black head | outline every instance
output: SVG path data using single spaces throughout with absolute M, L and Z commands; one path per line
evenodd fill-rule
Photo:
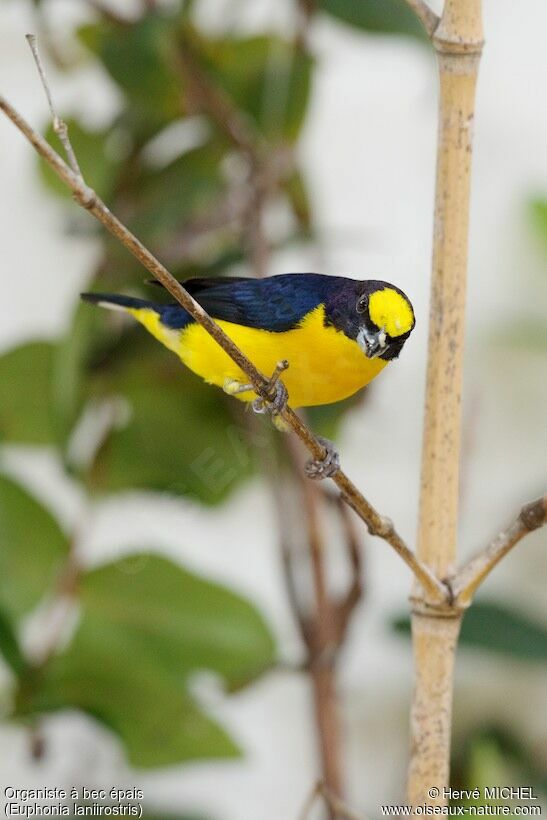
M 378 357 L 387 360 L 397 358 L 415 325 L 414 312 L 410 300 L 400 289 L 389 283 L 378 280 L 356 281 L 344 279 L 338 289 L 325 301 L 325 321 L 358 343 L 368 358 Z

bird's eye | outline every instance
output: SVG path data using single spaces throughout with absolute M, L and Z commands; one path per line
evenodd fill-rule
M 356 309 L 358 313 L 362 314 L 366 312 L 368 305 L 368 300 L 367 296 L 361 296 L 358 300 L 357 302 Z

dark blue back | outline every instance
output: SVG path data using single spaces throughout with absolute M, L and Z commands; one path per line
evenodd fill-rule
M 214 319 L 227 321 L 250 327 L 279 332 L 287 331 L 297 326 L 304 316 L 344 286 L 349 281 L 342 277 L 334 277 L 312 273 L 284 274 L 263 279 L 227 278 L 188 281 L 183 283 L 198 302 Z M 171 328 L 180 330 L 194 321 L 184 309 L 177 305 L 167 305 L 159 307 L 162 323 Z

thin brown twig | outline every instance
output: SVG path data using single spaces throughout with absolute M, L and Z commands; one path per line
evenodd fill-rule
M 343 801 L 329 790 L 321 780 L 313 788 L 306 800 L 304 805 L 299 815 L 299 820 L 309 820 L 309 815 L 317 800 L 322 798 L 336 820 L 365 820 L 364 816 L 355 812 Z
M 406 0 L 407 3 L 419 19 L 430 39 L 434 34 L 440 21 L 440 17 L 434 12 L 424 0 Z
M 33 664 L 34 671 L 44 669 L 57 652 L 66 632 L 67 624 L 72 613 L 77 599 L 83 568 L 80 555 L 82 539 L 89 523 L 91 510 L 88 506 L 81 511 L 79 519 L 71 535 L 68 552 L 57 579 L 51 602 L 44 614 L 47 625 L 46 634 L 41 640 L 39 651 L 34 653 Z
M 337 703 L 335 653 L 329 649 L 336 641 L 343 639 L 343 632 L 336 629 L 338 618 L 337 606 L 328 592 L 324 541 L 320 524 L 322 492 L 306 481 L 304 461 L 294 439 L 286 436 L 284 443 L 295 477 L 299 483 L 304 503 L 304 516 L 308 551 L 311 563 L 314 594 L 314 605 L 311 612 L 307 612 L 298 593 L 293 562 L 294 554 L 293 531 L 287 525 L 287 514 L 280 501 L 280 476 L 273 479 L 273 490 L 278 506 L 280 533 L 280 545 L 288 598 L 306 649 L 305 669 L 311 681 L 323 777 L 330 791 L 338 796 L 342 793 L 341 745 Z M 288 165 L 263 151 L 257 134 L 252 152 L 246 151 L 248 163 L 248 178 L 242 187 L 248 191 L 248 205 L 242 216 L 242 232 L 254 277 L 261 278 L 267 274 L 270 247 L 264 221 L 266 207 Z M 208 99 L 214 102 L 215 96 L 207 78 L 203 78 L 208 92 Z M 281 372 L 278 366 L 272 377 L 272 382 Z M 216 118 L 219 112 L 213 106 L 212 115 Z M 334 813 L 329 809 L 330 820 L 335 820 Z M 289 362 L 283 362 L 285 368 Z
M 27 33 L 26 38 L 32 53 L 42 84 L 50 110 L 54 130 L 62 144 L 66 154 L 70 167 L 75 174 L 82 176 L 81 170 L 70 140 L 66 123 L 58 116 L 53 101 L 52 96 L 38 49 L 35 35 Z
M 249 190 L 246 206 L 242 215 L 246 242 L 252 267 L 256 276 L 260 279 L 267 274 L 268 242 L 264 227 L 264 211 L 269 194 L 276 190 L 280 182 L 292 170 L 294 162 L 292 149 L 286 145 L 273 151 L 266 149 L 261 135 L 250 118 L 234 102 L 230 95 L 212 81 L 200 58 L 198 43 L 183 31 L 180 37 L 180 49 L 177 55 L 181 72 L 196 110 L 209 116 L 216 125 L 242 153 L 248 164 L 248 178 L 246 186 Z
M 88 185 L 26 121 L 4 97 L 0 95 L 0 108 L 46 161 L 57 175 L 72 191 L 77 202 L 97 218 L 143 265 L 166 289 L 175 299 L 215 340 L 246 375 L 258 395 L 267 401 L 269 381 L 242 352 L 201 306 L 169 272 L 164 266 L 110 211 L 104 203 Z M 421 562 L 394 529 L 392 522 L 380 515 L 340 468 L 332 477 L 342 493 L 344 498 L 366 524 L 370 532 L 388 542 L 403 559 L 415 575 L 433 605 L 445 606 L 448 600 L 446 588 L 426 565 Z M 324 447 L 290 407 L 286 406 L 279 415 L 306 446 L 314 458 L 321 460 L 327 455 Z
M 286 438 L 286 449 L 293 467 L 292 476 L 298 480 L 304 503 L 304 511 L 301 504 L 295 505 L 294 487 L 281 479 L 279 472 L 272 471 L 271 466 L 267 473 L 276 505 L 279 529 L 280 547 L 288 599 L 306 651 L 305 661 L 298 666 L 292 666 L 291 671 L 302 671 L 308 674 L 312 684 L 323 776 L 331 791 L 340 795 L 342 778 L 340 760 L 340 745 L 336 691 L 335 653 L 329 649 L 335 641 L 343 640 L 341 632 L 337 630 L 336 603 L 331 600 L 327 590 L 322 529 L 319 518 L 321 494 L 319 486 L 305 480 L 302 454 L 294 439 Z M 295 573 L 295 532 L 299 532 L 302 520 L 306 528 L 306 540 L 313 572 L 314 604 L 310 613 L 306 605 L 306 598 L 300 594 Z
M 295 44 L 298 49 L 306 50 L 308 46 L 308 38 L 309 30 L 315 10 L 315 0 L 296 0 L 296 16 L 297 14 Z
M 424 563 L 418 560 L 416 555 L 408 546 L 397 532 L 391 520 L 378 514 L 361 495 L 353 483 L 340 470 L 334 474 L 333 479 L 341 491 L 343 499 L 367 525 L 369 534 L 379 537 L 388 542 L 412 571 L 415 577 L 431 600 L 440 604 L 448 602 L 447 588 Z
M 342 776 L 340 754 L 340 729 L 337 714 L 336 683 L 336 662 L 337 630 L 336 605 L 329 595 L 327 584 L 325 561 L 325 548 L 321 518 L 321 507 L 322 491 L 318 485 L 306 479 L 302 454 L 294 439 L 288 439 L 287 448 L 299 485 L 305 516 L 315 598 L 312 615 L 300 617 L 302 636 L 307 648 L 307 664 L 313 685 L 316 720 L 321 741 L 322 768 L 325 782 L 332 793 L 339 796 L 342 792 Z M 333 820 L 335 815 L 328 809 Z
M 215 123 L 238 148 L 252 158 L 256 157 L 259 140 L 259 136 L 250 119 L 235 106 L 230 96 L 222 89 L 212 83 L 196 55 L 196 45 L 184 31 L 180 36 L 180 46 L 177 52 L 178 63 L 183 80 L 187 88 L 187 95 L 197 113 L 208 114 Z
M 252 268 L 257 278 L 264 278 L 267 274 L 268 260 L 269 256 L 268 249 L 268 242 L 264 228 L 264 218 L 267 195 L 261 182 L 261 176 L 254 163 L 251 164 L 250 185 L 252 191 L 247 210 L 244 215 L 245 239 Z
M 349 510 L 339 496 L 327 496 L 318 485 L 305 480 L 302 454 L 293 439 L 287 441 L 288 450 L 304 503 L 304 519 L 307 525 L 307 539 L 314 583 L 315 601 L 311 613 L 305 610 L 296 584 L 294 560 L 293 530 L 287 520 L 287 508 L 283 504 L 280 487 L 275 487 L 282 518 L 281 548 L 289 600 L 306 649 L 306 662 L 304 668 L 310 675 L 313 685 L 317 724 L 321 740 L 324 781 L 330 793 L 340 798 L 342 782 L 336 695 L 336 667 L 339 651 L 344 642 L 348 621 L 361 595 L 361 572 L 360 547 Z M 347 593 L 339 602 L 328 593 L 325 554 L 320 517 L 323 500 L 334 502 L 344 525 L 344 533 L 352 571 L 352 579 Z M 336 815 L 329 805 L 329 814 L 333 820 Z
M 362 549 L 360 540 L 352 519 L 352 514 L 339 495 L 336 499 L 336 504 L 344 531 L 345 541 L 351 572 L 351 581 L 347 592 L 341 601 L 339 601 L 336 607 L 337 648 L 339 649 L 343 643 L 352 614 L 362 597 L 364 592 L 362 558 Z
M 250 195 L 241 189 L 239 184 L 230 187 L 223 198 L 211 209 L 195 218 L 185 222 L 175 238 L 162 248 L 162 255 L 168 264 L 179 264 L 191 258 L 201 246 L 204 241 L 217 231 L 238 229 L 241 222 L 249 207 Z
M 259 278 L 266 273 L 269 251 L 274 243 L 267 240 L 263 219 L 256 219 L 256 207 L 262 212 L 262 202 L 257 205 L 255 191 L 250 183 L 244 184 L 239 180 L 229 187 L 224 197 L 208 212 L 184 223 L 175 239 L 166 246 L 162 246 L 162 256 L 167 264 L 180 264 L 195 256 L 204 241 L 216 232 L 233 230 L 245 234 L 247 251 L 253 274 Z M 271 194 L 276 188 L 286 169 L 286 162 L 282 151 L 269 160 L 261 175 L 262 179 L 266 178 L 266 182 L 260 183 L 262 187 L 261 199 Z
M 287 500 L 284 495 L 281 483 L 273 478 L 272 483 L 272 490 L 276 504 L 280 529 L 280 550 L 286 587 L 289 603 L 304 643 L 307 647 L 309 643 L 309 619 L 303 608 L 303 602 L 296 583 L 294 563 L 294 547 L 292 535 L 294 531 L 287 515 Z M 309 664 L 307 662 L 303 665 L 307 668 Z
M 485 579 L 506 554 L 527 534 L 547 524 L 547 493 L 544 496 L 531 503 L 524 505 L 513 522 L 493 539 L 483 552 L 472 559 L 460 569 L 451 583 L 452 590 L 456 604 L 462 607 L 466 607 L 470 604 L 475 592 Z

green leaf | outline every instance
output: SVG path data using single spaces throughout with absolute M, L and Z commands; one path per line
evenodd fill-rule
M 275 36 L 259 36 L 248 38 L 198 39 L 197 34 L 189 48 L 196 47 L 197 53 L 196 59 L 202 62 L 210 78 L 227 93 L 237 108 L 247 113 L 263 135 L 267 136 L 269 140 L 296 139 L 304 122 L 310 95 L 313 62 L 311 58 L 291 43 Z M 188 44 L 184 41 L 181 47 L 188 48 Z
M 425 40 L 426 36 L 423 28 L 415 15 L 404 0 L 317 0 L 316 5 L 318 9 L 325 12 L 339 20 L 352 26 L 372 33 L 405 35 L 415 37 L 421 40 Z
M 108 150 L 111 143 L 110 136 L 110 130 L 92 131 L 87 129 L 77 120 L 69 118 L 65 120 L 68 127 L 71 143 L 85 179 L 101 198 L 108 200 L 113 190 L 122 157 Z M 52 170 L 49 165 L 40 159 L 39 168 L 43 181 L 52 192 L 64 197 L 71 197 L 71 192 Z M 45 134 L 46 139 L 62 153 L 62 146 L 51 124 Z
M 547 199 L 538 197 L 530 202 L 530 209 L 532 222 L 539 236 L 544 241 L 544 247 L 547 251 Z
M 57 578 L 69 548 L 68 540 L 54 517 L 20 486 L 5 476 L 0 475 L 0 604 L 12 618 L 17 618 L 31 610 L 51 588 Z
M 287 197 L 295 218 L 302 233 L 306 236 L 311 234 L 313 222 L 311 203 L 304 176 L 296 169 L 287 180 L 283 183 L 283 189 Z
M 27 670 L 27 663 L 20 648 L 14 625 L 6 612 L 0 608 L 0 652 L 7 664 L 9 665 L 16 676 L 22 675 Z
M 54 423 L 59 443 L 65 445 L 80 416 L 90 395 L 90 373 L 93 368 L 103 364 L 104 359 L 119 340 L 121 330 L 109 321 L 109 316 L 103 311 L 90 309 L 88 305 L 79 302 L 68 330 L 55 347 L 51 391 Z
M 132 207 L 128 223 L 132 230 L 147 243 L 161 247 L 173 241 L 176 236 L 181 234 L 185 226 L 190 220 L 197 221 L 210 213 L 216 206 L 226 187 L 220 172 L 220 164 L 226 152 L 226 146 L 216 143 L 210 143 L 204 146 L 188 151 L 160 170 L 151 171 L 144 169 L 140 175 L 135 175 L 125 195 L 132 198 Z
M 142 553 L 105 565 L 84 575 L 80 581 L 81 620 L 71 645 L 48 664 L 41 677 L 29 678 L 18 694 L 16 716 L 23 717 L 36 713 L 78 707 L 101 721 L 122 739 L 132 765 L 143 767 L 165 766 L 187 760 L 236 756 L 238 749 L 221 728 L 201 712 L 185 690 L 188 676 L 196 670 L 211 670 L 219 674 L 232 687 L 247 682 L 273 663 L 274 645 L 270 632 L 258 612 L 244 599 L 230 591 L 187 572 L 163 557 Z
M 516 659 L 540 662 L 547 660 L 547 630 L 524 615 L 502 605 L 492 602 L 477 602 L 471 607 L 464 617 L 460 641 L 463 646 L 482 648 Z
M 547 790 L 547 781 L 544 769 L 535 754 L 505 728 L 483 725 L 475 729 L 455 755 L 452 764 L 452 785 L 458 789 L 471 790 L 478 787 L 481 794 L 480 800 L 468 800 L 464 799 L 455 801 L 457 805 L 510 805 L 513 801 L 502 798 L 484 800 L 484 789 L 493 785 L 514 786 L 522 785 L 531 786 L 535 793 Z
M 170 18 L 150 13 L 135 25 L 119 26 L 105 21 L 80 28 L 78 32 L 79 39 L 99 58 L 114 81 L 125 93 L 134 117 L 142 125 L 145 121 L 147 130 L 152 133 L 164 124 L 180 116 L 183 112 L 181 88 L 173 39 L 174 35 L 174 23 Z
M 547 353 L 547 320 L 532 315 L 518 316 L 505 320 L 502 326 L 496 329 L 493 335 L 493 341 L 497 347 L 531 351 L 538 353 Z
M 504 605 L 493 602 L 475 602 L 465 614 L 460 637 L 460 642 L 463 647 L 480 648 L 514 659 L 535 662 L 544 662 L 547 658 L 547 629 Z M 404 634 L 410 634 L 410 625 L 408 617 L 403 616 L 392 622 L 395 630 Z
M 128 630 L 114 628 L 109 622 L 84 613 L 76 635 L 69 648 L 50 662 L 43 675 L 28 691 L 20 690 L 16 717 L 73 708 L 81 709 L 112 730 L 123 742 L 130 763 L 136 767 L 151 768 L 166 766 L 189 760 L 232 757 L 238 754 L 238 749 L 221 728 L 201 712 L 184 690 L 183 685 L 159 663 L 153 653 L 147 652 L 137 635 Z M 146 609 L 146 601 L 142 600 L 140 605 Z
M 98 453 L 88 478 L 92 489 L 102 492 L 112 492 L 135 489 L 159 490 L 190 496 L 208 504 L 220 503 L 244 479 L 251 474 L 254 463 L 254 448 L 246 439 L 228 406 L 228 399 L 217 389 L 204 384 L 181 365 L 173 355 L 147 339 L 146 353 L 116 373 L 104 374 L 103 385 L 104 393 L 123 397 L 127 403 L 127 419 L 120 427 L 113 430 Z
M 0 390 L 2 397 L 0 404 L 0 440 L 11 443 L 36 444 L 51 444 L 55 439 L 51 408 L 51 379 L 55 346 L 48 342 L 30 342 L 14 348 L 0 356 Z
M 111 629 L 130 634 L 133 640 L 155 656 L 160 663 L 180 678 L 197 669 L 208 669 L 219 673 L 230 686 L 237 686 L 254 677 L 274 662 L 274 644 L 270 631 L 256 609 L 245 599 L 223 587 L 202 579 L 161 557 L 138 553 L 136 564 L 122 560 L 101 567 L 87 574 L 81 583 L 81 600 L 87 614 Z
M 461 788 L 466 791 L 472 791 L 477 788 L 480 794 L 478 798 L 464 796 L 460 799 L 454 802 L 458 805 L 480 807 L 489 804 L 495 806 L 507 804 L 511 801 L 492 798 L 486 800 L 484 796 L 484 790 L 495 785 L 511 786 L 521 782 L 516 779 L 517 771 L 508 756 L 504 754 L 495 736 L 483 731 L 476 734 L 467 745 L 465 752 L 465 758 L 459 762 L 462 773 L 458 773 L 462 779 Z

